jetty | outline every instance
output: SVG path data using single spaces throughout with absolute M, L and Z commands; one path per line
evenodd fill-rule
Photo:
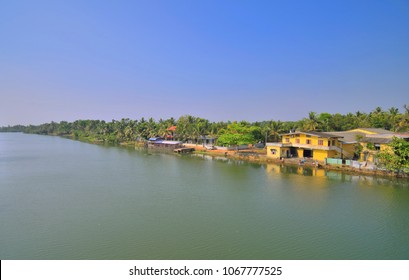
M 191 148 L 184 147 L 175 149 L 174 148 L 174 152 L 180 154 L 190 153 L 196 150 L 194 149 L 196 148 Z

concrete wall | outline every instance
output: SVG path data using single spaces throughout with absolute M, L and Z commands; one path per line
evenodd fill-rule
M 344 155 L 344 157 L 350 158 L 352 159 L 354 155 L 355 149 L 355 144 L 343 144 L 342 147 Z
M 328 152 L 330 151 L 318 150 L 314 150 L 313 153 L 313 159 L 316 160 L 321 161 L 325 161 L 325 160 L 328 156 Z

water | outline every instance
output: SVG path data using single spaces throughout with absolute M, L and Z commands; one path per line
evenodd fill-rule
M 409 259 L 409 180 L 394 180 L 346 175 L 340 173 L 272 165 L 259 165 L 200 156 L 182 156 L 167 154 L 151 153 L 118 147 L 99 146 L 57 137 L 0 133 L 0 259 Z

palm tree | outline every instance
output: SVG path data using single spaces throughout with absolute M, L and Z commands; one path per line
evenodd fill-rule
M 188 116 L 182 116 L 177 120 L 176 127 L 177 125 L 176 131 L 178 138 L 178 140 L 182 141 L 186 141 L 189 136 L 190 132 L 189 121 Z
M 398 128 L 399 117 L 399 115 L 400 117 L 398 108 L 394 107 L 392 107 L 387 111 L 389 111 L 389 115 L 387 117 L 388 126 L 394 131 L 396 132 Z
M 409 114 L 409 105 L 405 104 L 403 105 L 405 106 L 403 106 L 405 110 L 405 114 Z
M 124 135 L 126 139 L 126 140 L 131 141 L 135 140 L 135 134 L 136 128 L 135 130 L 136 122 L 134 121 L 129 121 L 126 125 L 124 129 Z
M 389 109 L 389 113 L 394 116 L 396 116 L 399 112 L 398 108 L 394 107 L 392 107 Z
M 156 123 L 153 118 L 150 118 L 146 124 L 146 129 L 145 131 L 147 138 L 158 136 L 158 132 Z
M 368 119 L 368 114 L 357 111 L 355 114 L 355 121 L 356 127 L 369 127 L 370 125 L 370 123 Z
M 406 114 L 402 115 L 398 115 L 396 119 L 396 122 L 393 128 L 393 131 L 396 132 L 405 131 L 409 129 L 409 114 Z
M 283 124 L 285 124 L 279 120 L 278 121 L 270 120 L 261 125 L 260 129 L 260 133 L 266 138 L 264 140 L 266 143 L 270 141 L 276 142 L 278 141 L 280 137 L 280 133 L 284 132 L 284 128 Z
M 157 135 L 164 138 L 168 135 L 168 125 L 161 119 L 160 119 L 158 124 L 157 125 Z
M 272 136 L 273 141 L 278 141 L 280 137 L 280 133 L 284 132 L 283 131 L 283 123 L 279 120 L 277 121 L 272 121 L 271 124 L 270 128 L 271 128 L 269 135 Z
M 317 115 L 315 112 L 309 112 L 309 118 L 307 119 L 303 119 L 302 128 L 303 130 L 308 131 L 313 131 L 315 130 L 319 127 L 319 123 L 320 124 L 318 120 Z

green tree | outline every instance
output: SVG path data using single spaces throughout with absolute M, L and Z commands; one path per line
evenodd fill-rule
M 277 121 L 272 120 L 265 123 L 261 126 L 261 134 L 264 136 L 265 140 L 264 138 L 265 143 L 270 141 L 275 142 L 279 141 L 280 135 L 281 132 L 282 134 L 285 130 L 284 129 L 284 123 L 279 120 Z
M 252 126 L 245 122 L 236 123 L 238 122 L 234 122 L 229 124 L 226 129 L 221 129 L 219 137 L 217 141 L 219 145 L 232 146 L 252 144 L 258 141 L 256 137 L 261 135 L 261 131 L 260 127 Z
M 395 172 L 399 175 L 403 171 L 407 171 L 409 168 L 409 143 L 402 138 L 394 137 L 388 145 L 389 149 L 386 149 L 378 153 L 377 157 L 381 166 L 385 167 L 387 170 Z
M 362 128 L 370 127 L 370 123 L 368 119 L 368 114 L 357 111 L 355 114 L 355 127 L 357 128 L 361 127 Z
M 325 131 L 330 131 L 330 123 L 332 116 L 332 115 L 326 112 L 319 114 L 317 120 L 318 118 L 318 121 L 321 125 L 322 130 Z
M 388 113 L 384 111 L 383 111 L 381 107 L 377 107 L 376 109 L 369 114 L 370 119 L 371 127 L 377 128 L 381 128 L 389 130 L 391 127 L 389 120 Z

